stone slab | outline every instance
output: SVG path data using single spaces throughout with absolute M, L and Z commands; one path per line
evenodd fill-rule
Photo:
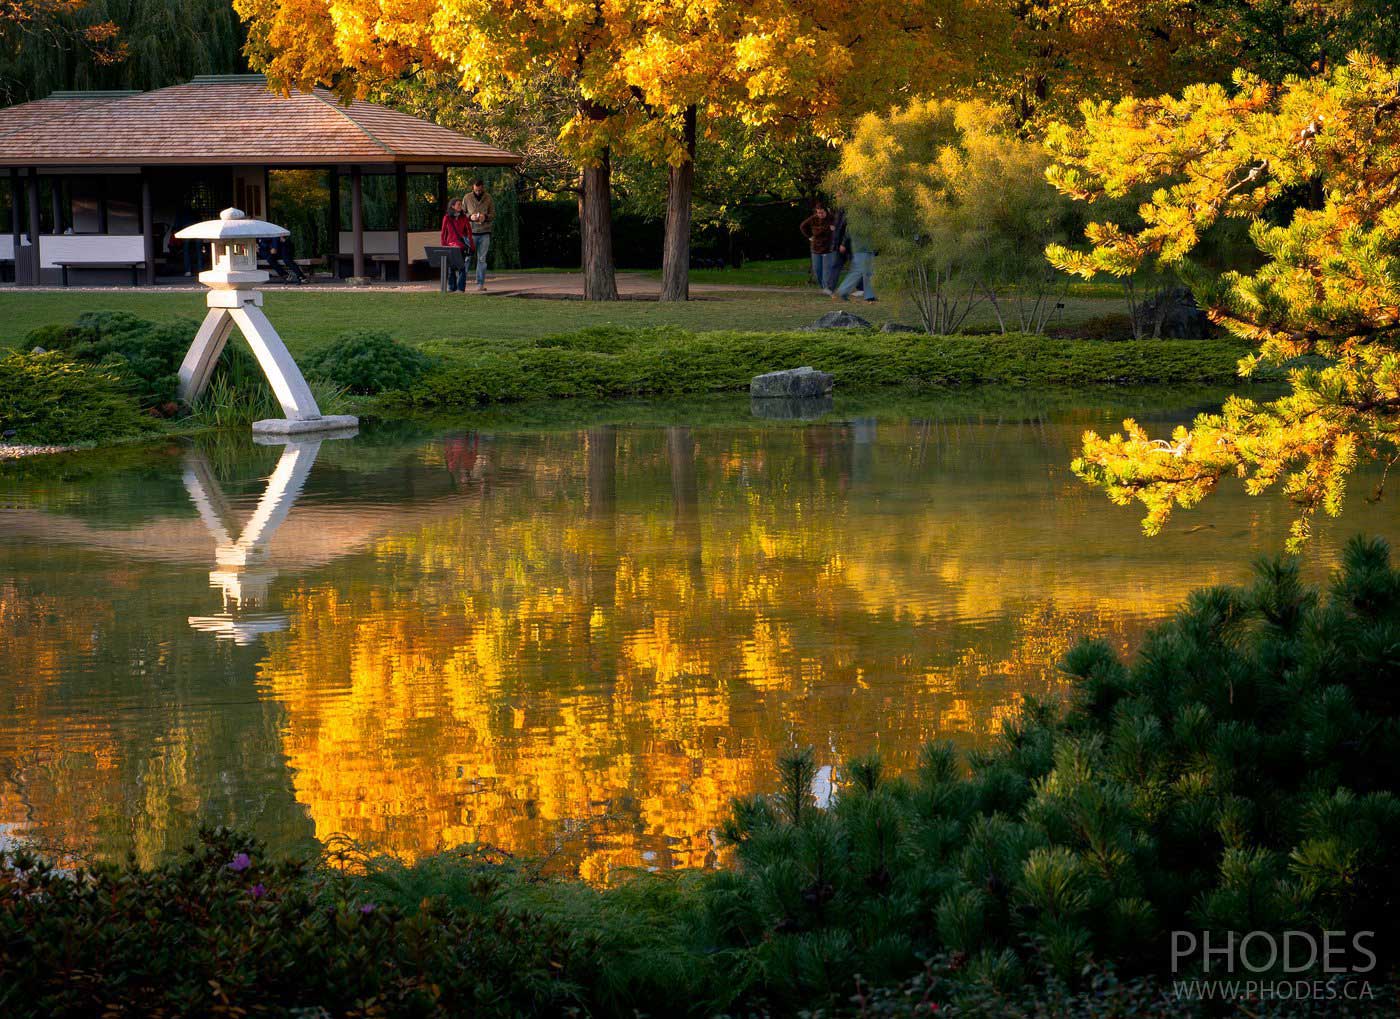
M 358 418 L 351 415 L 326 415 L 318 418 L 300 419 L 265 419 L 254 422 L 251 428 L 255 436 L 282 436 L 312 433 L 339 432 L 358 428 Z

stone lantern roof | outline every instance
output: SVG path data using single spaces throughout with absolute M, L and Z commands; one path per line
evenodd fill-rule
M 180 230 L 174 236 L 183 240 L 226 241 L 254 240 L 286 237 L 290 234 L 288 229 L 265 221 L 249 218 L 243 211 L 236 208 L 228 208 L 220 212 L 219 219 L 200 222 Z

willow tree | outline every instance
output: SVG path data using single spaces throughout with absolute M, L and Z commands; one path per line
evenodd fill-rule
M 1075 471 L 1120 504 L 1143 503 L 1147 533 L 1158 532 L 1175 508 L 1197 505 L 1225 476 L 1239 476 L 1256 495 L 1278 482 L 1301 510 L 1291 544 L 1302 543 L 1316 509 L 1339 513 L 1349 474 L 1363 460 L 1393 465 L 1400 456 L 1400 70 L 1359 53 L 1321 75 L 1289 78 L 1277 88 L 1241 71 L 1231 87 L 1198 85 L 1175 96 L 1084 104 L 1082 125 L 1056 124 L 1047 140 L 1056 160 L 1049 177 L 1064 193 L 1090 202 L 1156 184 L 1133 230 L 1108 221 L 1089 224 L 1087 251 L 1050 247 L 1051 262 L 1087 278 L 1101 273 L 1124 277 L 1147 265 L 1178 272 L 1191 281 L 1211 319 L 1259 348 L 1239 365 L 1246 378 L 1260 365 L 1312 355 L 1307 366 L 1290 370 L 1291 393 L 1274 401 L 1232 397 L 1218 414 L 1204 414 L 1166 438 L 1154 438 L 1132 420 L 1110 438 L 1087 432 Z M 1208 275 L 1193 259 L 1214 227 L 1230 219 L 1248 220 L 1259 267 Z
M 154 89 L 186 81 L 195 74 L 232 73 L 246 68 L 241 52 L 245 37 L 238 19 L 227 0 L 28 0 L 0 0 L 0 97 L 18 101 L 42 97 L 57 89 Z

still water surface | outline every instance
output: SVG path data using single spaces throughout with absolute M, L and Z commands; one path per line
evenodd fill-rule
M 60 855 L 158 858 L 179 848 L 200 821 L 240 825 L 285 848 L 344 834 L 409 857 L 475 840 L 520 853 L 543 853 L 597 881 L 619 866 L 710 866 L 718 859 L 710 837 L 732 797 L 768 787 L 777 754 L 811 744 L 825 765 L 874 749 L 901 768 L 932 738 L 985 743 L 1023 695 L 1056 693 L 1055 661 L 1076 635 L 1104 636 L 1126 650 L 1198 585 L 1245 580 L 1251 556 L 1280 548 L 1290 517 L 1284 500 L 1226 490 L 1152 540 L 1140 536 L 1137 511 L 1116 508 L 1075 480 L 1066 466 L 1085 427 L 1110 428 L 1133 404 L 1057 403 L 1053 409 L 957 411 L 944 405 L 803 426 L 781 423 L 405 433 L 379 428 L 352 438 L 269 448 L 229 439 L 7 466 L 0 482 L 0 838 L 28 840 Z M 1387 504 L 1366 505 L 1359 484 L 1344 519 L 1319 526 L 1308 568 L 1322 578 L 1350 533 L 1395 531 Z M 1190 417 L 1187 406 L 1137 416 L 1160 423 Z

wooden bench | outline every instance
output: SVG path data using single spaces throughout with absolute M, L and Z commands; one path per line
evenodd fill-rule
M 128 269 L 131 273 L 131 283 L 132 287 L 139 286 L 138 272 L 146 267 L 145 260 L 129 261 L 97 261 L 65 259 L 53 261 L 61 270 L 63 287 L 69 287 L 69 269 L 82 269 L 105 270 Z
M 366 256 L 367 260 L 379 266 L 380 279 L 383 283 L 388 281 L 388 267 L 392 264 L 397 266 L 399 259 L 398 254 L 370 254 Z

